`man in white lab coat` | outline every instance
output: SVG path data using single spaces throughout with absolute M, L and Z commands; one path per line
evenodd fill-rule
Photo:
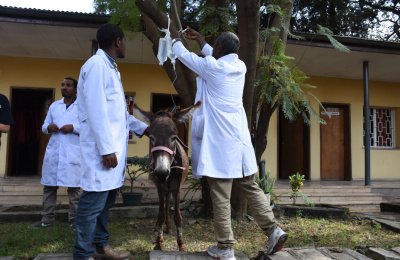
M 54 211 L 57 201 L 57 191 L 59 186 L 68 187 L 69 205 L 70 206 L 68 218 L 69 222 L 71 228 L 75 229 L 75 218 L 80 192 L 80 158 L 79 135 L 78 107 L 76 99 L 77 89 L 77 82 L 74 78 L 66 77 L 61 84 L 61 91 L 63 98 L 51 104 L 47 113 L 42 129 L 43 134 L 51 134 L 46 150 L 42 167 L 42 173 L 41 184 L 44 185 L 43 192 L 43 201 L 42 220 L 39 222 L 30 226 L 30 228 L 41 228 L 54 226 Z
M 109 210 L 114 204 L 116 197 L 117 189 L 123 185 L 126 163 L 129 130 L 139 136 L 148 135 L 148 126 L 144 123 L 129 115 L 127 111 L 124 92 L 115 60 L 119 58 L 124 58 L 126 41 L 123 31 L 118 26 L 111 24 L 106 24 L 99 27 L 97 34 L 97 39 L 100 49 L 81 68 L 78 87 L 78 104 L 80 127 L 80 141 L 82 157 L 81 163 L 82 169 L 82 175 L 81 186 L 83 190 L 79 203 L 76 218 L 76 237 L 73 256 L 73 260 L 90 259 L 129 259 L 130 252 L 116 252 L 108 244 L 109 235 L 108 224 Z
M 230 201 L 233 179 L 237 181 L 242 192 L 246 197 L 256 220 L 269 238 L 268 254 L 273 254 L 281 249 L 289 236 L 278 227 L 271 208 L 269 207 L 265 196 L 254 180 L 254 175 L 258 170 L 254 150 L 252 146 L 245 112 L 242 101 L 246 69 L 245 64 L 239 59 L 237 54 L 240 44 L 238 37 L 230 32 L 222 33 L 216 40 L 213 47 L 207 44 L 202 36 L 193 29 L 188 28 L 184 35 L 188 38 L 197 41 L 205 57 L 203 58 L 187 50 L 180 40 L 179 33 L 175 30 L 171 31 L 173 50 L 179 60 L 198 75 L 197 84 L 196 102 L 200 100 L 204 103 L 197 112 L 193 115 L 191 143 L 192 154 L 191 161 L 194 176 L 198 178 L 206 177 L 210 187 L 210 193 L 213 205 L 215 234 L 218 244 L 208 247 L 208 253 L 214 257 L 224 259 L 235 259 L 233 246 L 236 242 L 231 228 Z

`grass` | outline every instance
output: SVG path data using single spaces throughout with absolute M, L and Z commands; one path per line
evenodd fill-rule
M 346 220 L 302 218 L 298 216 L 293 218 L 282 217 L 279 221 L 282 227 L 290 236 L 285 247 L 303 247 L 307 246 L 324 247 L 336 247 L 353 249 L 361 245 L 373 245 L 386 249 L 398 246 L 400 235 L 383 228 L 378 224 L 373 224 L 369 221 L 352 218 Z M 30 223 L 0 223 L 0 256 L 12 256 L 20 260 L 32 259 L 40 253 L 71 253 L 74 242 L 74 233 L 69 227 L 67 223 L 57 222 L 55 227 L 35 230 L 27 228 Z M 140 220 L 133 219 L 128 221 L 110 223 L 109 228 L 111 233 L 110 245 L 118 250 L 129 250 L 133 255 L 132 259 L 148 259 L 149 251 L 153 249 L 156 236 L 154 230 L 155 220 L 151 219 Z M 252 258 L 256 257 L 260 248 L 266 248 L 267 240 L 255 222 L 242 222 L 233 221 L 232 225 L 237 243 L 234 250 L 242 251 L 248 256 Z M 203 219 L 184 219 L 183 225 L 184 239 L 189 252 L 205 251 L 210 244 L 215 244 L 212 221 Z M 163 250 L 170 251 L 177 251 L 175 229 L 172 235 L 164 234 Z

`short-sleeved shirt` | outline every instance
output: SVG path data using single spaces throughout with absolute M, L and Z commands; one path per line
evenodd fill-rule
M 0 123 L 2 124 L 9 125 L 13 125 L 14 123 L 13 117 L 12 117 L 10 105 L 8 100 L 7 97 L 2 94 L 0 94 Z M 1 144 L 1 132 L 0 134 L 0 146 Z

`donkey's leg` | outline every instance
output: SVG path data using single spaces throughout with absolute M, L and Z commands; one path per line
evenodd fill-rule
M 182 218 L 181 216 L 179 202 L 180 204 L 180 186 L 178 189 L 173 191 L 174 209 L 174 220 L 177 230 L 177 242 L 179 249 L 179 251 L 187 251 L 183 238 L 182 229 Z
M 158 231 L 156 243 L 154 250 L 162 250 L 161 243 L 162 245 L 163 239 L 163 226 L 165 219 L 165 195 L 166 195 L 163 191 L 162 187 L 159 187 L 162 185 L 157 185 L 157 189 L 159 198 L 159 210 L 156 225 L 157 233 Z
M 165 233 L 170 234 L 172 233 L 171 219 L 170 216 L 170 207 L 171 191 L 168 190 L 167 193 L 165 201 L 166 206 L 165 207 L 165 217 L 166 215 L 165 221 L 166 225 L 166 229 Z

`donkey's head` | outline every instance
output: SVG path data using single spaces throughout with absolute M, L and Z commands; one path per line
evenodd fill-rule
M 152 161 L 151 166 L 153 170 L 153 175 L 158 183 L 165 183 L 169 178 L 171 171 L 171 164 L 172 164 L 177 150 L 178 132 L 176 124 L 184 122 L 186 123 L 193 114 L 200 106 L 202 102 L 198 101 L 194 106 L 178 111 L 174 113 L 164 110 L 154 113 L 141 110 L 135 103 L 134 106 L 135 111 L 146 121 L 150 123 L 149 136 L 151 144 Z

